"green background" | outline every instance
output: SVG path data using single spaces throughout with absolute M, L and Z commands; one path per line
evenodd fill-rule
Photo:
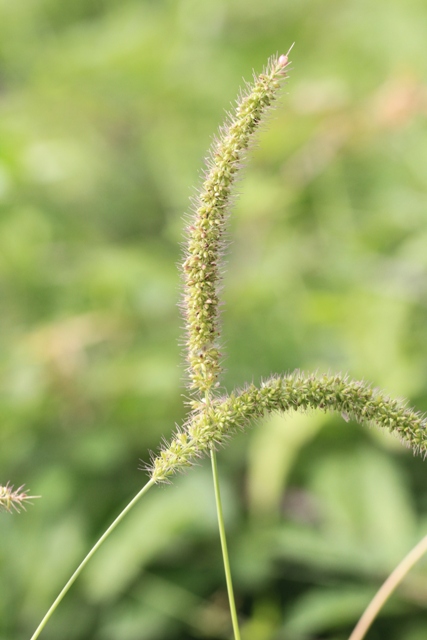
M 177 0 L 173 1 L 89 0 L 0 0 L 0 367 L 0 483 L 25 484 L 42 498 L 21 515 L 0 514 L 0 640 L 27 640 L 56 595 L 87 550 L 147 478 L 138 468 L 185 417 L 178 263 L 184 223 L 210 140 L 251 70 L 261 71 L 269 56 L 295 43 L 291 77 L 267 126 L 262 129 L 242 177 L 230 222 L 230 249 L 224 274 L 223 343 L 227 357 L 222 384 L 226 392 L 271 374 L 294 370 L 345 371 L 427 410 L 427 8 L 424 0 Z M 286 417 L 274 416 L 235 438 L 218 454 L 226 520 L 243 640 L 344 640 L 378 585 L 427 529 L 426 464 L 391 437 L 332 415 L 315 413 Z M 87 568 L 43 632 L 45 640 L 94 640 L 227 639 L 231 634 L 208 460 L 167 486 L 154 488 L 128 517 Z M 384 610 L 369 639 L 422 640 L 427 637 L 427 563 L 421 562 Z

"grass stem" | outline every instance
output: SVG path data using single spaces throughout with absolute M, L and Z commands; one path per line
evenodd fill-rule
M 95 553 L 125 516 L 139 500 L 155 483 L 153 479 L 150 479 L 132 500 L 127 505 L 121 512 L 98 540 L 79 565 L 65 585 L 46 613 L 30 640 L 35 640 L 39 638 L 40 634 L 59 604 L 83 569 Z
M 416 563 L 427 551 L 427 534 L 405 557 L 389 576 L 380 588 L 362 615 L 348 640 L 362 640 L 365 636 L 370 627 L 380 610 L 400 583 Z
M 232 622 L 234 637 L 235 640 L 241 640 L 241 639 L 236 610 L 234 594 L 228 554 L 223 515 L 219 484 L 216 456 L 215 448 L 211 448 L 211 458 L 215 495 L 220 537 L 225 573 Z

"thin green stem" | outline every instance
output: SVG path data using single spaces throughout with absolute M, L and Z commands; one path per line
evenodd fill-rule
M 54 612 L 59 604 L 83 569 L 95 553 L 125 516 L 139 500 L 156 482 L 151 478 L 146 484 L 121 512 L 98 540 L 77 568 L 54 601 L 37 628 L 30 640 L 36 640 Z
M 389 576 L 380 588 L 362 615 L 348 640 L 363 640 L 372 623 L 385 603 L 399 584 L 416 563 L 427 551 L 427 536 L 425 536 L 405 557 Z
M 220 536 L 224 567 L 229 601 L 234 636 L 235 640 L 239 640 L 241 639 L 236 610 L 234 594 L 231 574 L 227 546 L 221 500 L 216 459 L 216 451 L 211 447 L 211 457 L 214 486 Z

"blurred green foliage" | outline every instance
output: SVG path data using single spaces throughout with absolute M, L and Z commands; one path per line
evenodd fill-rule
M 280 104 L 260 138 L 242 180 L 230 224 L 232 242 L 225 278 L 223 318 L 227 390 L 270 374 L 298 368 L 347 371 L 398 396 L 405 396 L 420 409 L 427 409 L 427 75 L 426 6 L 424 0 L 289 0 L 208 0 L 73 0 L 0 0 L 0 208 L 1 482 L 24 483 L 43 498 L 18 517 L 0 513 L 0 640 L 28 639 L 51 602 L 87 550 L 145 479 L 137 468 L 185 416 L 180 333 L 178 263 L 184 213 L 211 137 L 253 67 L 259 72 L 272 52 L 285 52 L 294 40 L 294 69 Z M 234 439 L 219 457 L 237 596 L 245 640 L 343 640 L 382 580 L 427 528 L 426 466 L 391 438 L 329 415 L 316 414 L 270 419 Z M 231 634 L 209 468 L 206 461 L 170 486 L 153 489 L 92 562 L 43 632 L 44 639 L 95 640 L 226 639 Z M 427 638 L 427 566 L 421 562 L 388 605 L 368 637 L 413 640 Z

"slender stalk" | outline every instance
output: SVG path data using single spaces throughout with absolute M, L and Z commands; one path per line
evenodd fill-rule
M 227 588 L 234 636 L 235 640 L 239 640 L 241 639 L 237 616 L 235 602 L 231 573 L 230 568 L 225 530 L 220 492 L 217 466 L 216 459 L 216 453 L 213 447 L 211 449 L 211 455 L 212 469 L 215 493 L 216 505 L 218 518 L 219 530 L 223 559 Z
M 399 584 L 415 564 L 427 551 L 427 534 L 405 557 L 389 576 L 380 588 L 362 615 L 348 640 L 363 640 L 372 623 L 385 603 Z
M 125 516 L 139 500 L 156 482 L 151 478 L 138 493 L 127 505 L 116 518 L 88 553 L 67 582 L 43 618 L 30 640 L 36 640 L 54 612 L 59 604 L 83 569 L 95 553 Z

